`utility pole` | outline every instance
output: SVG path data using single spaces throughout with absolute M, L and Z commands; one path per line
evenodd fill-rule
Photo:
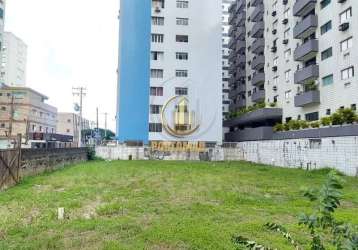
M 99 111 L 97 106 L 96 111 L 96 145 L 98 145 L 98 136 L 100 135 L 99 132 Z
M 108 113 L 106 112 L 102 114 L 105 116 L 105 138 L 107 138 L 107 121 Z
M 84 87 L 73 87 L 72 89 L 74 97 L 75 96 L 79 96 L 80 100 L 79 109 L 80 121 L 80 125 L 79 138 L 78 147 L 82 147 L 82 138 L 83 120 L 83 97 L 86 96 L 86 88 Z
M 11 100 L 10 113 L 10 117 L 9 132 L 9 137 L 10 139 L 12 135 L 13 125 L 14 115 L 15 111 L 14 104 L 14 96 L 15 95 L 11 94 Z

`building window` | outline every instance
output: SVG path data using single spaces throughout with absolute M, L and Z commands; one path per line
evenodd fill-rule
M 1 109 L 1 111 L 6 111 L 6 107 L 4 106 L 2 106 Z
M 162 124 L 160 123 L 150 123 L 149 126 L 149 132 L 155 133 L 159 133 L 162 132 Z
M 332 47 L 331 47 L 327 49 L 321 53 L 321 59 L 322 61 L 327 59 L 331 57 L 332 57 L 333 52 L 332 51 Z
M 164 35 L 162 34 L 151 34 L 151 39 L 153 43 L 163 43 L 164 41 Z
M 355 111 L 357 110 L 357 105 L 355 104 L 351 104 L 351 108 L 354 112 Z
M 189 19 L 187 18 L 176 18 L 176 24 L 179 25 L 187 26 L 189 23 Z
M 5 123 L 1 123 L 0 126 L 1 128 L 5 128 L 6 127 Z
M 152 3 L 152 7 L 155 8 L 163 8 L 165 7 L 164 0 L 153 0 Z
M 188 60 L 188 53 L 180 52 L 176 52 L 176 59 L 179 60 Z
M 341 13 L 340 16 L 340 22 L 341 24 L 347 22 L 352 16 L 352 8 L 348 8 L 348 9 Z
M 164 52 L 158 51 L 151 51 L 151 60 L 155 61 L 162 60 L 163 60 L 164 56 Z
M 346 80 L 351 78 L 354 77 L 354 67 L 352 67 L 354 66 L 350 67 L 341 71 L 341 78 L 342 80 Z
M 160 114 L 162 109 L 162 106 L 160 105 L 150 105 L 150 114 Z
M 319 114 L 318 112 L 315 112 L 311 113 L 305 114 L 305 117 L 306 121 L 315 121 L 319 120 Z
M 331 2 L 331 0 L 322 0 L 320 3 L 321 9 L 323 9 L 328 6 Z
M 289 39 L 290 35 L 290 29 L 286 29 L 288 30 L 285 30 L 284 35 L 284 39 Z
M 285 97 L 286 101 L 289 101 L 291 99 L 292 95 L 292 91 L 290 90 L 285 92 Z
M 161 69 L 151 69 L 151 78 L 163 78 L 163 70 Z
M 325 77 L 322 78 L 322 82 L 323 86 L 327 86 L 333 84 L 333 74 L 332 74 L 330 75 L 329 75 Z
M 188 77 L 188 71 L 186 70 L 176 70 L 176 77 Z
M 175 95 L 179 96 L 188 95 L 188 88 L 177 87 L 176 89 L 175 87 Z
M 189 6 L 189 2 L 188 1 L 178 0 L 176 2 L 177 9 L 178 8 L 188 8 Z
M 157 26 L 163 26 L 164 24 L 164 17 L 152 17 L 152 25 Z
M 284 56 L 286 60 L 290 59 L 291 55 L 291 49 L 289 49 L 285 51 Z
M 290 81 L 291 71 L 292 70 L 289 70 L 285 72 L 285 78 L 286 82 L 289 82 Z
M 341 47 L 341 51 L 343 52 L 351 48 L 352 48 L 353 44 L 353 38 L 351 37 L 341 42 L 340 47 Z
M 326 111 L 326 115 L 331 115 L 331 109 L 327 109 Z
M 332 29 L 332 21 L 330 21 L 321 26 L 320 31 L 321 29 L 321 35 L 325 34 L 326 33 L 330 30 Z
M 151 87 L 150 90 L 150 95 L 153 96 L 163 96 L 163 87 Z
M 184 43 L 188 43 L 188 36 L 186 35 L 176 35 L 176 42 Z

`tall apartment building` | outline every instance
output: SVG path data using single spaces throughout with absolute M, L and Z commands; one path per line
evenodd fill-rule
M 340 0 L 336 1 L 326 0 L 277 0 L 273 1 L 253 0 L 237 0 L 230 8 L 230 31 L 231 40 L 230 69 L 234 76 L 230 80 L 231 87 L 230 96 L 232 100 L 231 110 L 235 111 L 263 100 L 268 104 L 275 103 L 277 109 L 282 109 L 282 122 L 296 119 L 315 121 L 334 112 L 341 107 L 349 107 L 356 109 L 358 102 L 358 84 L 355 72 L 358 66 L 358 52 L 353 49 L 358 42 L 358 38 L 354 33 L 358 26 L 358 18 L 354 16 L 358 11 L 358 2 L 354 0 Z M 272 116 L 267 115 L 255 117 L 255 124 L 250 124 L 252 127 L 270 124 L 278 119 L 278 112 L 272 110 Z M 239 127 L 233 122 L 228 122 L 231 132 L 235 131 Z
M 0 0 L 0 64 L 1 66 L 2 50 L 3 43 L 4 29 L 5 12 L 5 0 Z
M 206 0 L 204 5 L 201 1 L 187 0 L 154 0 L 150 1 L 134 0 L 121 0 L 119 56 L 117 132 L 119 142 L 138 141 L 146 143 L 150 141 L 196 141 L 221 143 L 222 139 L 222 66 L 222 2 L 215 0 Z
M 73 138 L 73 144 L 78 145 L 79 140 L 80 136 L 81 126 L 81 119 L 79 115 L 77 114 L 72 113 L 60 112 L 59 114 L 58 112 L 57 128 L 57 132 L 60 134 L 70 136 L 74 137 Z M 90 129 L 90 123 L 88 119 L 82 118 L 82 130 L 86 130 Z M 82 138 L 83 140 L 84 142 L 84 138 Z
M 56 133 L 57 113 L 57 108 L 56 108 L 44 102 L 49 98 L 44 95 L 32 89 L 23 87 L 17 87 L 3 86 L 0 90 L 0 137 L 16 136 L 18 134 L 22 134 L 24 138 L 32 133 L 41 133 L 52 134 Z
M 5 32 L 3 38 L 3 43 L 1 55 L 0 80 L 3 84 L 4 83 L 9 86 L 26 86 L 26 75 L 27 53 L 27 45 L 17 36 L 10 32 Z
M 229 54 L 229 50 L 228 46 L 230 38 L 228 32 L 229 34 L 229 29 L 230 27 L 228 22 L 229 18 L 229 8 L 233 2 L 235 0 L 222 0 L 222 41 L 223 45 L 222 50 L 223 57 L 222 62 L 223 69 L 222 73 L 223 103 L 223 117 L 226 117 L 229 113 L 229 106 L 230 102 L 229 95 L 229 59 L 228 61 Z

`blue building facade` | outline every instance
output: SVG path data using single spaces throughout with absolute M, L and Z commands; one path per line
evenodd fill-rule
M 120 9 L 119 46 L 119 53 L 117 107 L 117 139 L 121 142 L 130 142 L 137 141 L 147 144 L 149 140 L 148 130 L 149 126 L 149 101 L 150 79 L 150 49 L 151 27 L 151 0 L 121 0 Z

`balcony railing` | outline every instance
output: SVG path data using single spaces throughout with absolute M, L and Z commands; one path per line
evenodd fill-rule
M 300 22 L 294 27 L 293 34 L 294 38 L 298 39 L 302 39 L 307 37 L 314 33 L 316 30 L 318 26 L 318 19 L 317 15 L 310 15 L 304 19 Z
M 311 40 L 310 40 L 296 48 L 294 52 L 294 60 L 299 61 L 306 61 L 313 58 L 318 52 L 319 50 L 319 45 L 318 40 L 314 39 L 313 39 Z
M 319 76 L 319 66 L 317 65 L 312 65 L 308 66 L 295 72 L 294 77 L 294 83 L 297 84 L 301 84 L 311 80 L 316 80 Z
M 301 93 L 295 96 L 294 100 L 295 106 L 296 107 L 304 107 L 308 105 L 319 104 L 320 102 L 320 91 L 318 90 L 313 90 L 315 91 L 310 91 Z

